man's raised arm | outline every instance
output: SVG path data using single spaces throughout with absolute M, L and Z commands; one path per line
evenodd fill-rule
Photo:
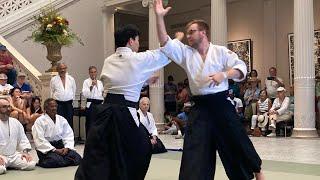
M 168 39 L 168 35 L 166 29 L 164 20 L 164 16 L 170 11 L 171 7 L 168 7 L 164 9 L 163 5 L 162 0 L 155 0 L 154 3 L 154 10 L 156 15 L 156 19 L 157 29 L 159 41 L 161 46 L 164 46 L 166 43 Z

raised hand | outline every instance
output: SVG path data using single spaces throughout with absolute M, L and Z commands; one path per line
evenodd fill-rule
M 184 33 L 182 32 L 176 32 L 175 34 L 175 38 L 179 40 L 179 41 L 183 41 L 182 40 L 184 37 Z
M 171 7 L 164 8 L 163 5 L 163 4 L 162 0 L 155 0 L 154 3 L 154 7 L 155 13 L 157 16 L 161 16 L 162 17 L 166 16 L 166 14 L 170 11 Z

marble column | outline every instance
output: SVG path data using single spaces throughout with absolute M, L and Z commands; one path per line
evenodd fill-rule
M 314 111 L 315 104 L 314 100 L 315 94 L 315 67 L 313 51 L 314 37 L 314 23 L 313 4 L 313 0 L 294 0 L 294 66 L 294 80 L 295 102 L 294 122 L 293 137 L 298 137 L 302 138 L 307 137 L 318 137 L 315 127 L 315 109 Z
M 219 45 L 226 46 L 227 42 L 227 13 L 226 9 L 227 3 L 226 5 L 226 0 L 211 0 L 211 40 L 213 43 L 214 44 Z
M 164 71 L 165 70 L 161 69 L 159 71 L 155 72 L 155 76 L 159 77 L 158 81 L 155 83 L 150 85 L 149 89 L 150 99 L 150 111 L 153 115 L 155 119 L 157 126 L 160 126 L 164 124 Z M 159 48 L 159 43 L 157 34 L 156 23 L 156 17 L 153 8 L 153 0 L 149 0 L 149 49 L 155 49 Z
M 113 7 L 108 7 L 103 10 L 104 15 L 103 18 L 103 26 L 104 50 L 104 56 L 105 58 L 114 53 L 115 52 L 115 48 L 114 31 L 115 26 L 114 23 L 114 18 L 115 8 Z

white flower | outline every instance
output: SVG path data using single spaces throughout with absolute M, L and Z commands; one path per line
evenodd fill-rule
M 66 37 L 68 34 L 68 33 L 64 28 L 63 33 Z
M 53 26 L 52 24 L 48 24 L 46 28 L 47 31 L 50 31 Z

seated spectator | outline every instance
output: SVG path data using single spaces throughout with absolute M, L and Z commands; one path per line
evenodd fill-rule
M 283 121 L 288 121 L 292 120 L 292 114 L 289 110 L 289 107 L 290 101 L 289 97 L 286 97 L 285 93 L 286 91 L 284 87 L 281 87 L 277 88 L 277 96 L 279 96 L 275 99 L 271 108 L 269 111 L 269 129 L 273 130 L 272 131 L 272 133 L 267 136 L 270 137 L 276 136 L 275 130 L 276 128 L 276 123 Z
M 39 159 L 38 165 L 45 168 L 54 168 L 79 165 L 81 157 L 74 149 L 74 135 L 72 130 L 70 126 L 65 118 L 57 114 L 57 104 L 55 100 L 49 97 L 44 103 L 44 107 L 45 113 L 38 118 L 32 127 L 32 134 L 34 139 L 35 145 Z
M 21 96 L 21 89 L 17 87 L 14 87 L 10 92 L 10 96 L 9 101 L 11 106 L 11 110 L 10 117 L 12 117 L 18 119 L 23 126 L 25 127 L 25 126 L 28 122 L 27 105 L 27 104 L 26 100 L 22 99 Z
M 179 113 L 183 111 L 183 107 L 184 103 L 188 102 L 189 101 L 189 97 L 188 88 L 187 86 L 186 88 L 183 82 L 179 82 L 178 85 L 177 98 L 176 96 L 177 102 L 177 110 Z
M 259 98 L 260 90 L 257 86 L 258 80 L 254 78 L 252 78 L 247 80 L 248 84 L 248 90 L 247 88 L 244 95 L 245 109 L 245 118 L 249 120 L 251 119 L 252 115 L 255 115 L 256 113 L 256 102 L 257 102 Z
M 167 151 L 164 146 L 160 139 L 158 138 L 158 134 L 157 129 L 153 115 L 149 112 L 148 111 L 150 106 L 150 102 L 149 98 L 145 97 L 144 97 L 140 99 L 139 104 L 139 110 L 138 110 L 140 122 L 145 126 L 148 131 L 150 135 L 151 144 L 153 145 L 153 154 L 158 153 L 167 152 Z
M 20 88 L 22 92 L 21 96 L 22 98 L 27 100 L 29 102 L 31 101 L 32 95 L 32 89 L 29 83 L 26 82 L 26 75 L 23 73 L 19 73 L 17 77 L 17 82 L 12 86 L 14 87 L 18 87 Z
M 248 79 L 252 79 L 251 80 L 253 79 L 257 81 L 257 86 L 260 90 L 261 86 L 261 81 L 258 77 L 258 72 L 254 69 L 253 68 L 249 74 Z
M 234 96 L 236 97 L 240 97 L 240 87 L 239 83 L 232 80 L 233 79 L 228 79 L 229 88 L 227 89 L 232 89 L 233 91 Z
M 6 172 L 7 168 L 12 168 L 20 170 L 33 170 L 36 163 L 32 159 L 31 155 L 28 153 L 31 149 L 31 146 L 24 132 L 24 130 L 20 122 L 14 118 L 9 117 L 10 109 L 10 102 L 6 99 L 0 99 L 0 158 L 0 175 Z
M 251 123 L 251 130 L 253 131 L 257 124 L 257 122 L 258 118 L 263 119 L 264 117 L 268 117 L 268 113 L 272 105 L 272 103 L 270 99 L 268 97 L 266 90 L 262 90 L 260 93 L 260 97 L 257 103 L 257 114 L 252 116 Z M 266 129 L 266 127 L 261 127 L 261 131 L 265 133 Z
M 165 111 L 167 111 L 165 112 L 176 113 L 176 102 L 177 86 L 178 85 L 174 84 L 174 79 L 172 75 L 168 76 L 168 82 L 164 84 L 164 93 Z
M 7 75 L 6 75 L 2 73 L 0 75 L 0 94 L 3 95 L 9 95 L 11 89 L 13 89 L 13 86 L 9 84 L 7 84 L 7 79 L 8 79 Z
M 178 133 L 176 137 L 174 138 L 178 139 L 183 138 L 184 132 L 187 124 L 188 118 L 188 116 L 190 112 L 192 104 L 190 102 L 186 102 L 185 104 L 184 102 L 183 112 L 177 115 L 177 117 L 173 117 L 172 120 L 175 125 L 177 128 L 177 133 Z
M 242 99 L 240 99 L 236 97 L 235 96 L 235 95 L 232 89 L 229 89 L 228 99 L 232 104 L 235 108 L 237 113 L 242 120 L 244 118 L 243 111 L 243 104 L 241 100 Z
M 284 87 L 284 84 L 282 78 L 278 77 L 277 74 L 277 69 L 275 67 L 271 67 L 270 69 L 269 67 L 269 75 L 265 80 L 265 85 L 268 95 L 272 102 L 273 102 L 277 95 L 277 88 L 282 87 Z
M 172 116 L 173 118 L 172 114 L 171 114 L 167 112 L 165 112 L 165 118 L 167 121 L 167 122 L 164 127 L 164 131 L 160 131 L 160 134 L 163 134 L 176 135 L 178 130 L 177 129 L 177 128 L 173 121 Z
M 0 73 L 3 73 L 7 75 L 8 79 L 8 83 L 12 85 L 16 82 L 16 78 L 17 74 L 16 70 L 14 69 L 12 57 L 11 56 L 7 50 L 7 49 L 4 45 L 0 45 Z
M 41 101 L 39 97 L 36 96 L 32 98 L 30 107 L 27 108 L 28 122 L 26 126 L 26 131 L 29 132 L 30 132 L 33 125 L 37 118 L 41 116 L 43 113 L 41 106 Z
M 293 113 L 291 114 L 294 114 L 294 87 L 292 86 L 290 86 L 290 92 L 289 90 L 290 95 L 289 98 L 290 100 L 289 111 Z

